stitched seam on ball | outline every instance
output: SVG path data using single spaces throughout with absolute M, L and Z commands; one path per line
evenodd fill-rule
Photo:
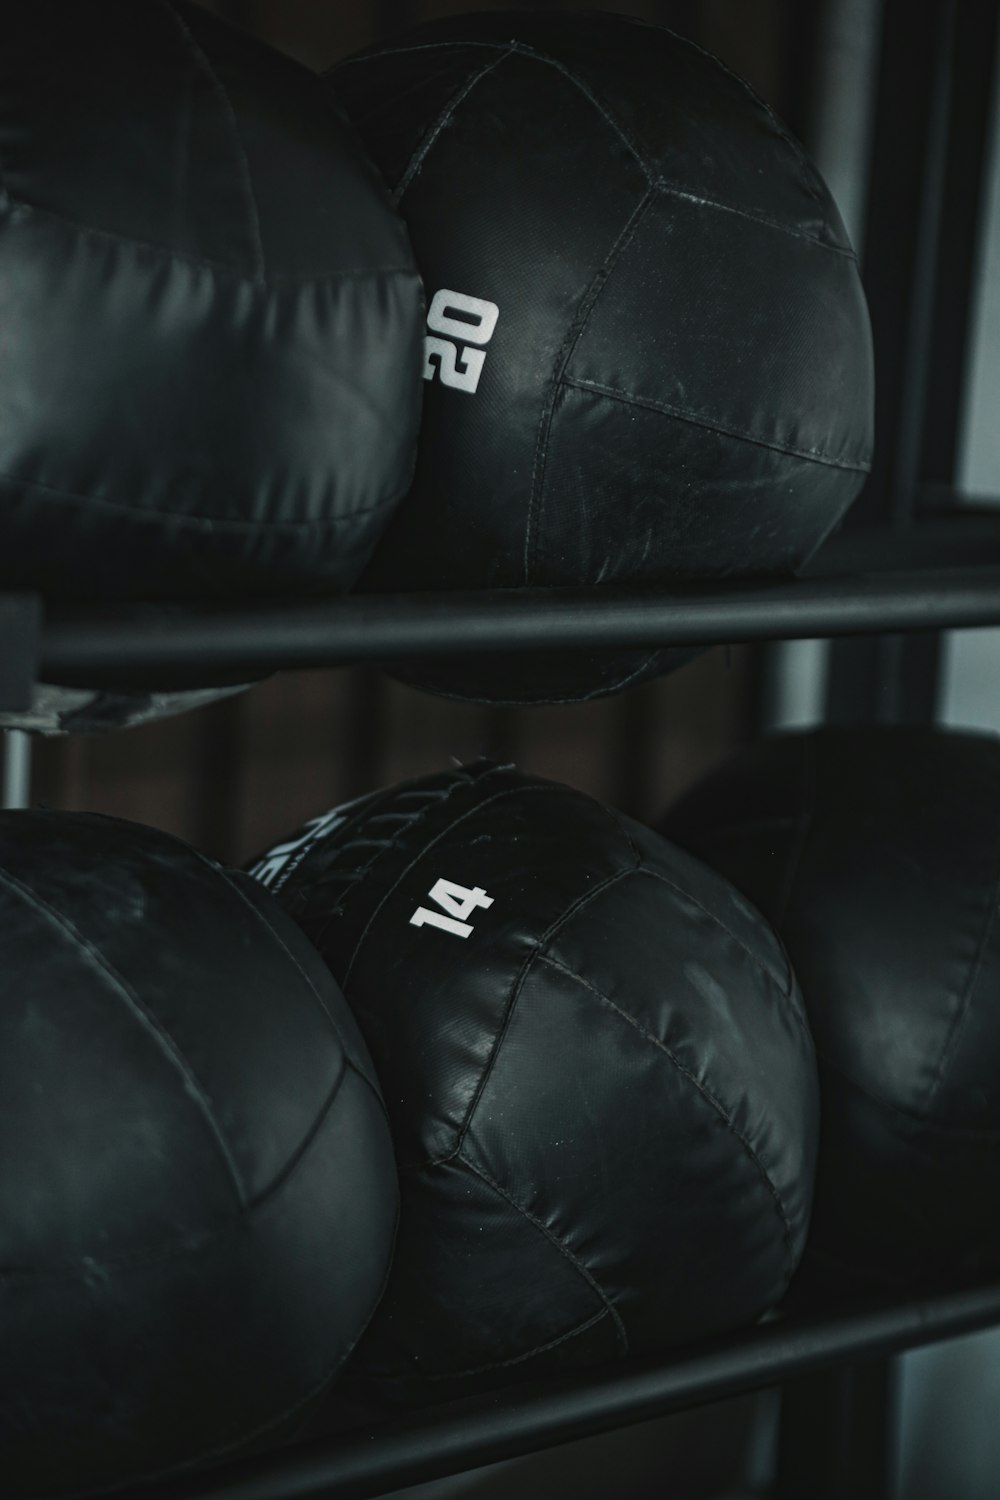
M 1000 1147 L 1000 1129 L 995 1129 L 939 1123 L 904 1107 L 890 1099 L 868 1089 L 816 1046 L 817 1061 L 823 1071 L 837 1075 L 826 1086 L 828 1090 L 834 1087 L 853 1093 L 895 1116 L 913 1128 L 913 1137 L 930 1134 L 941 1139 L 967 1140 L 971 1145 Z
M 202 48 L 196 41 L 188 27 L 168 0 L 162 0 L 162 7 L 170 14 L 196 63 L 208 76 L 218 99 L 222 102 L 223 109 L 236 150 L 237 173 L 249 208 L 248 220 L 256 263 L 253 279 L 263 281 L 265 274 L 265 260 L 258 205 L 256 200 L 249 163 L 233 104 L 225 85 Z
M 454 48 L 476 48 L 511 52 L 547 64 L 566 76 L 595 107 L 637 162 L 649 182 L 669 192 L 728 211 L 776 229 L 858 263 L 853 247 L 822 238 L 760 214 L 715 200 L 698 198 L 668 183 L 666 179 L 654 179 L 652 169 L 637 146 L 623 128 L 583 82 L 565 65 L 525 44 L 478 41 L 442 41 L 401 48 L 388 49 L 338 62 L 325 76 L 330 77 L 343 66 L 421 51 Z M 810 178 L 811 165 L 800 145 L 784 128 L 768 104 L 742 79 L 711 53 L 673 32 L 667 32 L 714 62 L 737 83 L 766 114 L 780 139 L 790 148 L 799 165 L 805 190 L 817 204 L 825 217 L 826 205 Z M 662 32 L 668 28 L 652 27 Z
M 568 1331 L 549 1341 L 535 1346 L 522 1354 L 488 1364 L 439 1373 L 421 1372 L 421 1378 L 429 1383 L 450 1381 L 485 1374 L 495 1370 L 519 1365 L 543 1353 L 548 1352 L 585 1332 L 609 1316 L 609 1307 L 605 1307 Z M 399 1378 L 394 1371 L 370 1371 L 370 1378 L 380 1380 L 393 1380 Z
M 462 1163 L 539 1231 L 569 1262 L 600 1300 L 604 1308 L 610 1315 L 616 1328 L 624 1356 L 629 1353 L 629 1342 L 623 1322 L 611 1299 L 601 1286 L 593 1274 L 552 1229 L 516 1200 L 511 1193 L 463 1153 L 459 1151 L 458 1156 Z
M 528 951 L 514 980 L 504 1013 L 493 1042 L 488 1059 L 482 1071 L 472 1098 L 467 1108 L 453 1149 L 442 1157 L 425 1162 L 427 1166 L 441 1165 L 461 1154 L 465 1139 L 513 1018 L 517 1003 L 531 967 L 543 949 L 574 916 L 600 894 L 621 880 L 634 873 L 635 866 L 613 873 L 573 902 L 536 941 Z M 549 789 L 541 786 L 539 790 Z
M 799 167 L 804 188 L 825 214 L 826 206 L 812 179 L 812 166 L 799 142 L 792 136 L 769 105 L 752 87 L 745 79 L 731 69 L 718 57 L 689 38 L 671 32 L 676 39 L 716 65 L 739 86 L 746 95 L 764 111 L 777 135 L 789 148 Z M 831 244 L 829 248 L 841 248 Z
M 240 1208 L 245 1208 L 246 1194 L 237 1165 L 213 1112 L 210 1099 L 191 1066 L 162 1024 L 145 1006 L 138 995 L 101 951 L 76 928 L 72 922 L 8 871 L 0 868 L 0 881 L 38 912 L 80 952 L 86 962 L 125 1003 L 128 1010 L 155 1041 L 162 1055 L 170 1061 L 183 1080 L 185 1093 L 195 1101 L 215 1140 L 230 1175 Z
M 544 513 L 544 491 L 547 457 L 556 400 L 569 362 L 616 264 L 634 236 L 642 219 L 654 200 L 652 188 L 647 187 L 613 242 L 604 261 L 591 280 L 581 299 L 571 324 L 556 356 L 545 394 L 537 430 L 531 478 L 524 547 L 524 584 L 528 585 L 537 565 L 542 517 Z
M 257 925 L 261 926 L 273 939 L 292 964 L 304 981 L 337 1038 L 346 1060 L 350 1055 L 350 1048 L 337 1023 L 336 1018 L 310 976 L 277 930 L 223 866 L 216 864 L 192 846 L 190 851 L 198 861 L 216 877 L 220 875 L 228 888 L 251 914 Z M 266 895 L 265 888 L 261 885 L 260 890 Z
M 771 228 L 790 237 L 804 241 L 826 251 L 840 255 L 857 264 L 857 258 L 853 249 L 826 242 L 802 230 L 793 228 L 767 215 L 730 204 L 718 199 L 701 196 L 679 186 L 664 178 L 658 178 L 654 185 L 657 190 L 667 195 L 699 206 L 733 214 L 754 223 Z
M 432 123 L 410 160 L 398 184 L 391 194 L 393 204 L 397 206 L 413 179 L 419 172 L 427 156 L 441 134 L 453 120 L 456 111 L 479 82 L 502 63 L 510 53 L 511 47 L 476 72 L 455 92 Z
M 437 834 L 432 840 L 418 851 L 379 900 L 359 938 L 345 970 L 342 985 L 345 989 L 351 971 L 371 928 L 384 906 L 413 868 L 443 839 L 467 819 L 476 815 L 494 802 L 515 794 L 551 789 L 547 783 L 526 786 L 520 785 L 505 789 L 462 813 Z M 480 784 L 490 776 L 511 768 L 497 766 L 476 779 Z M 473 780 L 470 776 L 466 782 L 456 782 L 455 790 L 467 785 Z M 409 832 L 422 814 L 412 820 L 403 832 Z
M 38 216 L 73 230 L 79 238 L 92 238 L 151 255 L 161 261 L 190 265 L 209 270 L 219 277 L 229 279 L 250 287 L 273 287 L 283 282 L 306 285 L 311 284 L 335 283 L 342 279 L 357 279 L 381 276 L 401 276 L 417 281 L 417 273 L 411 265 L 393 265 L 366 267 L 350 267 L 339 270 L 296 272 L 271 271 L 264 277 L 249 276 L 226 264 L 95 226 L 85 224 L 61 213 L 14 196 L 8 192 L 6 196 L 9 207 L 6 211 L 10 219 Z
M 925 1102 L 925 1109 L 931 1109 L 941 1087 L 946 1071 L 958 1046 L 967 1022 L 972 1000 L 983 966 L 988 945 L 994 928 L 1000 894 L 1000 872 L 992 887 L 987 917 L 977 948 L 974 963 L 969 973 L 959 1005 L 949 1027 L 947 1035 L 939 1057 L 934 1077 Z
M 597 804 L 625 840 L 630 854 L 637 868 L 641 865 L 642 856 L 629 828 L 621 815 L 614 809 L 602 803 Z
M 757 954 L 714 912 L 683 887 L 660 871 L 643 864 L 637 869 L 636 874 L 647 876 L 668 886 L 684 902 L 693 906 L 721 931 L 739 948 L 763 977 L 786 999 L 792 999 L 791 973 L 786 974 L 785 981 Z
M 304 1141 L 297 1146 L 290 1162 L 284 1165 L 274 1179 L 253 1198 L 240 1205 L 240 1211 L 223 1219 L 218 1228 L 186 1231 L 183 1243 L 141 1247 L 116 1256 L 102 1257 L 87 1254 L 74 1263 L 37 1266 L 0 1265 L 0 1282 L 49 1278 L 82 1278 L 107 1275 L 124 1270 L 165 1265 L 207 1253 L 229 1236 L 244 1232 L 248 1219 L 271 1204 L 290 1182 L 312 1148 L 333 1110 L 345 1077 L 350 1071 L 367 1083 L 349 1058 L 343 1057 L 336 1079 Z
M 375 513 L 397 504 L 402 495 L 402 491 L 372 505 L 356 509 L 341 516 L 310 520 L 292 521 L 219 519 L 197 513 L 172 512 L 165 510 L 146 511 L 133 508 L 123 503 L 88 494 L 81 494 L 0 470 L 0 480 L 37 491 L 42 491 L 58 500 L 126 515 L 136 523 L 168 525 L 172 528 L 187 527 L 209 531 L 269 533 L 291 531 L 328 531 L 352 523 L 359 517 Z
M 237 895 L 279 945 L 301 975 L 328 1021 L 341 1046 L 344 1066 L 353 1070 L 371 1092 L 388 1123 L 389 1119 L 383 1099 L 377 1087 L 356 1064 L 351 1056 L 350 1044 L 343 1035 L 335 1017 L 322 995 L 305 969 L 263 912 L 255 906 L 222 866 L 216 866 L 196 849 L 192 848 L 191 852 L 215 873 L 221 873 L 225 882 Z
M 807 449 L 763 438 L 729 424 L 723 424 L 708 416 L 679 407 L 667 402 L 625 391 L 586 379 L 564 375 L 561 380 L 562 385 L 646 409 L 654 410 L 720 435 L 734 437 L 768 450 L 796 457 L 835 469 L 866 474 L 870 472 L 870 463 L 849 462 L 829 455 L 818 449 Z
M 757 1152 L 718 1098 L 696 1074 L 683 1064 L 669 1046 L 608 996 L 578 973 L 549 954 L 541 954 L 541 961 L 577 982 L 633 1028 L 641 1036 L 661 1051 L 671 1062 L 679 1073 L 687 1079 L 724 1122 L 727 1128 L 738 1141 L 767 1187 L 779 1216 L 792 1270 L 796 1263 L 792 1226 L 778 1189 Z

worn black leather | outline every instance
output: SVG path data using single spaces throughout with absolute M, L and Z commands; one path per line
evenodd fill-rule
M 0 58 L 0 585 L 37 588 L 54 597 L 109 599 L 345 588 L 356 579 L 411 475 L 419 415 L 422 294 L 406 233 L 379 180 L 321 83 L 299 66 L 181 0 L 36 0 L 4 9 Z
M 364 580 L 368 589 L 650 584 L 793 572 L 809 558 L 859 491 L 872 458 L 873 378 L 869 321 L 856 263 L 834 203 L 815 169 L 764 103 L 715 58 L 664 29 L 609 14 L 514 11 L 433 21 L 341 63 L 327 76 L 390 186 L 410 230 L 431 310 L 422 433 L 414 488 L 397 512 Z M 560 699 L 605 693 L 685 660 L 690 652 L 657 651 L 407 665 L 399 674 L 434 689 L 478 699 Z M 470 360 L 482 365 L 475 393 L 442 382 L 459 379 Z M 463 310 L 454 293 L 496 309 Z
M 0 890 L 5 980 L 0 1012 L 0 1493 L 13 1499 L 133 1488 L 138 1479 L 282 1438 L 321 1400 L 378 1301 L 391 1253 L 398 1194 L 389 1131 L 370 1059 L 340 992 L 319 958 L 260 884 L 222 869 L 166 834 L 111 819 L 79 814 L 10 812 L 0 815 Z
M 401 1173 L 400 1237 L 387 1293 L 345 1376 L 345 1388 L 376 1400 L 434 1398 L 662 1347 L 752 1322 L 782 1296 L 803 1245 L 811 1197 L 818 1104 L 812 1044 L 786 957 L 763 921 L 724 880 L 660 838 L 575 791 L 504 767 L 480 765 L 393 787 L 318 821 L 256 863 L 255 870 L 320 949 L 355 1011 L 382 1081 Z M 449 911 L 431 891 L 441 879 L 479 892 L 461 933 L 434 924 Z
M 668 812 L 662 829 L 732 879 L 772 922 L 786 944 L 801 983 L 818 1052 L 822 1093 L 822 1127 L 815 1206 L 801 1285 L 847 1286 L 876 1282 L 895 1288 L 1000 1268 L 1000 933 L 996 924 L 1000 853 L 1000 743 L 992 737 L 915 728 L 824 730 L 764 740 L 712 774 Z

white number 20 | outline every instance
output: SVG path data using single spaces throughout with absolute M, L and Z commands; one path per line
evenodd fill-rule
M 439 911 L 420 906 L 416 909 L 410 919 L 410 924 L 417 926 L 430 925 L 462 938 L 468 938 L 474 927 L 465 920 L 476 908 L 489 908 L 494 902 L 482 888 L 468 888 L 444 879 L 438 879 L 430 890 L 428 899 L 436 902 L 443 910 Z
M 493 336 L 499 315 L 499 309 L 496 303 L 447 289 L 436 292 L 428 309 L 427 320 L 428 334 L 425 338 L 425 356 L 424 379 L 433 380 L 436 371 L 443 385 L 470 393 L 476 392 L 485 361 L 483 348 Z

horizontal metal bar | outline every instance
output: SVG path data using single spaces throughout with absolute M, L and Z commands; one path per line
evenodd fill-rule
M 276 670 L 431 657 L 579 649 L 677 646 L 1000 625 L 1000 566 L 871 574 L 701 588 L 696 592 L 581 590 L 503 590 L 474 593 L 361 596 L 304 604 L 209 609 L 166 605 L 124 606 L 116 610 L 85 610 L 49 618 L 42 638 L 41 679 L 68 683 L 173 676 L 188 679 L 220 672 L 235 678 Z
M 135 1500 L 312 1500 L 379 1495 L 403 1486 L 452 1474 L 787 1380 L 818 1369 L 895 1352 L 977 1330 L 1000 1322 L 1000 1284 L 931 1297 L 769 1322 L 740 1337 L 658 1361 L 630 1362 L 581 1376 L 507 1390 L 431 1410 L 418 1417 L 247 1460 L 203 1476 L 133 1491 Z

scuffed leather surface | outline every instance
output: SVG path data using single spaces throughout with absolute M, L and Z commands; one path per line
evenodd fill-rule
M 83 814 L 8 812 L 0 815 L 0 899 L 5 961 L 0 1033 L 0 1493 L 24 1498 L 126 1489 L 145 1478 L 283 1437 L 319 1401 L 368 1319 L 382 1288 L 392 1248 L 398 1194 L 388 1126 L 367 1050 L 327 968 L 264 890 L 242 874 L 229 875 L 170 836 L 116 820 Z
M 292 839 L 285 854 L 254 866 L 329 963 L 355 1012 L 382 1081 L 401 1174 L 400 1236 L 389 1287 L 340 1389 L 377 1401 L 434 1398 L 660 1348 L 751 1322 L 779 1300 L 798 1262 L 809 1213 L 817 1120 L 814 1058 L 797 989 L 781 947 L 748 903 L 706 867 L 580 793 L 503 767 L 478 764 L 379 792 Z M 493 905 L 470 914 L 468 938 L 409 922 L 438 878 L 485 890 Z
M 1000 1267 L 1000 939 L 996 924 L 1000 870 L 1000 743 L 993 737 L 908 727 L 816 731 L 764 739 L 709 776 L 667 813 L 662 831 L 729 877 L 769 918 L 787 946 L 801 984 L 816 1043 L 822 1089 L 822 1122 L 815 1205 L 806 1259 L 814 1278 L 842 1288 L 857 1280 L 899 1287 Z
M 870 466 L 873 416 L 872 340 L 858 270 L 836 207 L 816 170 L 767 107 L 716 59 L 666 30 L 611 15 L 504 12 L 432 21 L 340 64 L 327 76 L 393 191 L 411 234 L 429 298 L 442 287 L 495 302 L 500 313 L 475 395 L 427 381 L 416 480 L 376 553 L 363 585 L 371 589 L 648 584 L 792 573 L 806 562 L 854 499 Z M 604 693 L 687 659 L 691 651 L 658 651 L 401 666 L 399 675 L 444 692 L 480 699 L 551 700 Z
M 180 0 L 94 0 L 78 6 L 40 0 L 4 14 L 0 77 L 0 583 L 72 598 L 210 597 L 304 587 L 342 589 L 354 583 L 410 477 L 419 420 L 422 293 L 406 234 L 379 179 L 321 85 L 307 71 Z

